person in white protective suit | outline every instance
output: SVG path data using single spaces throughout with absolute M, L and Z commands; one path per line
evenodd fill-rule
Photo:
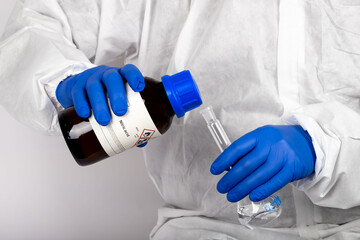
M 150 234 L 150 239 L 356 239 L 360 239 L 360 183 L 359 179 L 360 149 L 360 2 L 356 0 L 222 0 L 183 0 L 179 1 L 159 0 L 24 0 L 18 2 L 0 43 L 0 102 L 18 121 L 51 134 L 60 134 L 56 110 L 61 108 L 54 93 L 58 84 L 69 76 L 97 66 L 120 60 L 136 65 L 143 75 L 158 79 L 162 76 L 189 69 L 196 80 L 205 104 L 212 105 L 232 141 L 264 125 L 299 125 L 310 134 L 316 157 L 314 171 L 308 176 L 285 186 L 278 193 L 283 202 L 282 215 L 264 227 L 253 230 L 240 226 L 237 219 L 236 206 L 215 189 L 221 176 L 210 175 L 209 168 L 219 153 L 198 110 L 190 112 L 184 118 L 175 119 L 168 133 L 144 147 L 146 164 L 149 174 L 166 204 L 159 212 L 158 223 Z

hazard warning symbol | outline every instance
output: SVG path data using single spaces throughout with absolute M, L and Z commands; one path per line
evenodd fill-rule
M 136 145 L 140 145 L 150 140 L 153 135 L 155 132 L 155 130 L 144 129 L 141 135 L 135 144 Z

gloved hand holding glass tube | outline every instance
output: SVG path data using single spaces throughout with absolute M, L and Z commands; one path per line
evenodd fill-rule
M 227 136 L 221 124 L 210 107 L 200 111 L 207 123 L 211 133 L 222 153 L 213 163 L 210 170 L 212 174 L 217 175 L 229 170 L 221 179 L 218 183 L 217 188 L 220 193 L 227 193 L 227 199 L 231 202 L 236 202 L 241 200 L 248 195 L 250 200 L 256 202 L 267 199 L 257 206 L 253 203 L 243 202 L 238 204 L 239 221 L 243 224 L 251 228 L 250 222 L 253 220 L 258 225 L 262 225 L 279 215 L 280 211 L 274 206 L 272 216 L 267 216 L 265 220 L 260 218 L 263 213 L 267 214 L 266 205 L 281 200 L 276 196 L 270 196 L 274 193 L 282 188 L 290 182 L 304 178 L 310 175 L 314 170 L 315 161 L 316 157 L 309 134 L 299 126 L 265 126 L 257 129 L 243 136 L 230 145 L 230 141 Z M 241 216 L 241 212 L 243 208 L 252 208 L 246 215 Z M 264 212 L 259 208 L 265 208 Z
M 255 201 L 259 201 L 264 199 L 282 188 L 289 183 L 306 177 L 313 173 L 316 157 L 309 134 L 299 126 L 283 126 L 267 126 L 261 127 L 243 136 L 230 145 L 214 162 L 211 167 L 211 173 L 216 175 L 222 173 L 231 166 L 233 166 L 231 170 L 218 182 L 217 188 L 220 193 L 227 193 L 227 199 L 231 202 L 235 202 L 240 200 L 249 194 L 250 200 Z

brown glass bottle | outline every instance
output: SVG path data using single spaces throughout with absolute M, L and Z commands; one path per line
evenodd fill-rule
M 180 117 L 187 111 L 191 110 L 201 105 L 201 99 L 195 83 L 193 81 L 195 93 L 197 91 L 198 96 L 193 97 L 194 93 L 188 94 L 188 92 L 182 83 L 175 79 L 178 82 L 173 87 L 171 80 L 172 76 L 163 76 L 163 82 L 157 81 L 151 78 L 145 77 L 145 89 L 140 93 L 141 97 L 144 101 L 145 106 L 150 116 L 158 131 L 163 134 L 168 130 L 175 114 Z M 69 149 L 77 163 L 82 166 L 89 165 L 109 157 L 103 148 L 90 124 L 89 119 L 82 118 L 77 115 L 74 107 L 71 107 L 58 113 L 59 122 L 63 136 Z M 74 126 L 78 126 L 76 136 L 72 135 L 71 131 Z M 186 72 L 192 80 L 189 70 L 176 74 L 177 75 L 183 74 Z M 179 111 L 179 101 L 183 100 L 180 107 L 185 107 Z M 186 96 L 183 99 L 181 95 Z M 167 89 L 164 88 L 164 83 Z M 167 83 L 165 84 L 165 79 Z M 176 88 L 180 86 L 177 90 Z

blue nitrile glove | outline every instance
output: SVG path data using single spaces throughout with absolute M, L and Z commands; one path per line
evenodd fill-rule
M 56 90 L 56 96 L 61 105 L 65 108 L 74 106 L 78 115 L 83 118 L 88 118 L 90 115 L 90 106 L 98 123 L 105 126 L 110 122 L 111 115 L 110 114 L 105 91 L 106 92 L 110 101 L 111 108 L 116 115 L 121 116 L 127 112 L 127 101 L 124 83 L 124 79 L 128 82 L 130 86 L 135 92 L 139 92 L 143 90 L 145 86 L 145 81 L 140 71 L 133 65 L 128 64 L 121 68 L 117 68 L 105 66 L 100 66 L 89 69 L 79 74 L 71 76 L 59 83 L 59 84 Z
M 122 116 L 126 113 L 128 108 L 124 82 L 126 80 L 135 92 L 139 92 L 143 90 L 145 86 L 144 78 L 138 68 L 133 65 L 129 64 L 121 68 L 108 67 L 103 65 L 89 69 L 79 74 L 71 76 L 59 83 L 56 90 L 56 95 L 57 99 L 64 108 L 74 106 L 77 113 L 81 118 L 89 118 L 92 108 L 96 121 L 100 124 L 104 126 L 109 124 L 111 117 L 107 100 L 107 95 L 109 99 L 112 111 L 118 116 Z
M 298 125 L 292 126 L 283 126 L 267 126 L 261 127 L 243 136 L 230 145 L 213 163 L 210 170 L 212 174 L 218 175 L 233 166 L 221 179 L 217 184 L 217 188 L 220 193 L 227 193 L 227 199 L 231 202 L 237 202 L 249 194 L 250 200 L 255 201 L 263 200 L 283 187 L 290 182 L 304 178 L 313 173 L 316 157 L 311 138 L 309 134 Z

